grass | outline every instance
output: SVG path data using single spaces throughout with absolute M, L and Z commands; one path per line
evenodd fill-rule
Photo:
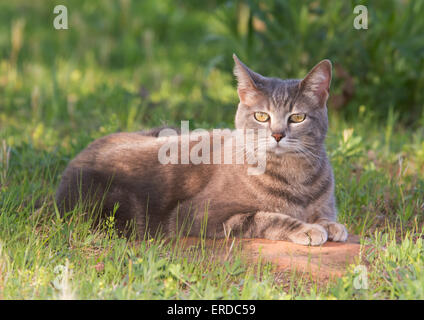
M 124 9 L 127 2 L 106 1 L 103 7 L 74 1 L 69 32 L 53 30 L 49 21 L 54 2 L 19 2 L 0 5 L 0 157 L 0 298 L 7 299 L 259 299 L 424 299 L 424 250 L 423 246 L 424 190 L 424 112 L 413 114 L 414 122 L 402 122 L 406 106 L 389 104 L 385 112 L 366 99 L 348 108 L 356 110 L 353 115 L 330 109 L 330 129 L 326 145 L 335 171 L 337 204 L 340 219 L 352 233 L 358 234 L 364 247 L 359 264 L 367 266 L 368 290 L 355 290 L 355 265 L 350 266 L 344 277 L 327 283 L 319 282 L 297 273 L 276 273 L 269 263 L 251 264 L 246 261 L 238 247 L 234 247 L 229 255 L 224 247 L 224 259 L 215 259 L 220 251 L 208 249 L 201 245 L 185 248 L 174 243 L 182 239 L 167 240 L 159 238 L 130 241 L 120 238 L 113 232 L 113 221 L 106 221 L 102 229 L 94 230 L 75 213 L 73 219 L 65 221 L 58 216 L 53 203 L 53 197 L 62 171 L 70 160 L 89 143 L 98 137 L 117 131 L 131 131 L 157 126 L 163 123 L 178 125 L 180 120 L 189 120 L 192 128 L 231 127 L 237 101 L 230 65 L 231 56 L 216 58 L 223 45 L 203 40 L 217 24 L 217 19 L 194 5 L 186 7 L 169 2 L 139 1 L 134 10 Z M 149 12 L 139 21 L 134 12 Z M 43 204 L 42 209 L 36 210 L 36 203 Z

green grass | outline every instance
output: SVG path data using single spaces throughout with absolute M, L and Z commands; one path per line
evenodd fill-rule
M 231 70 L 231 55 L 222 54 L 243 46 L 247 38 L 239 37 L 238 42 L 222 28 L 223 14 L 231 13 L 232 7 L 222 7 L 212 2 L 205 8 L 168 1 L 105 1 L 103 7 L 94 2 L 70 1 L 70 31 L 54 31 L 51 25 L 51 15 L 55 1 L 35 2 L 20 1 L 0 4 L 0 299 L 54 299 L 58 298 L 103 299 L 217 299 L 424 299 L 424 250 L 423 246 L 424 190 L 424 112 L 414 107 L 405 118 L 409 106 L 402 104 L 402 97 L 388 101 L 385 111 L 368 97 L 382 86 L 358 86 L 360 101 L 351 102 L 347 112 L 330 110 L 330 129 L 327 141 L 327 149 L 335 171 L 337 203 L 341 222 L 346 224 L 350 232 L 360 236 L 363 247 L 360 264 L 368 268 L 368 290 L 358 290 L 353 287 L 356 275 L 353 264 L 344 277 L 328 283 L 318 282 L 304 275 L 293 273 L 276 274 L 271 264 L 252 264 L 246 262 L 239 248 L 234 247 L 226 259 L 216 259 L 217 251 L 198 246 L 183 249 L 172 241 L 161 239 L 146 239 L 142 241 L 128 241 L 115 235 L 110 221 L 98 230 L 92 230 L 87 222 L 80 221 L 76 211 L 73 219 L 63 221 L 56 212 L 52 199 L 62 171 L 70 160 L 89 143 L 98 137 L 117 131 L 130 131 L 157 126 L 163 123 L 178 125 L 180 120 L 189 120 L 193 128 L 231 127 L 237 102 Z M 278 60 L 270 60 L 275 75 L 279 74 Z M 376 59 L 385 53 L 372 52 Z M 35 203 L 44 204 L 38 212 Z M 307 60 L 309 67 L 318 61 Z M 293 73 L 301 73 L 302 66 Z

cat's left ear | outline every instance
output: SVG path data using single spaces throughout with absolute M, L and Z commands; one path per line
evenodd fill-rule
M 314 100 L 321 106 L 325 106 L 327 100 L 329 95 L 329 91 L 332 75 L 332 66 L 331 61 L 326 59 L 317 64 L 307 75 L 301 82 L 300 85 L 302 90 L 306 95 Z

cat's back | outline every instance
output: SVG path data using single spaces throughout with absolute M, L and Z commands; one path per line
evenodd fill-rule
M 153 157 L 157 157 L 157 150 L 155 141 L 158 138 L 151 136 L 146 136 L 137 132 L 129 133 L 123 132 L 108 135 L 100 138 L 94 141 L 83 150 L 69 163 L 68 168 L 82 168 L 89 167 L 93 169 L 98 168 L 104 170 L 108 168 L 125 169 L 124 167 L 131 167 L 138 168 L 138 164 L 150 161 Z
M 95 187 L 97 193 L 102 194 L 107 190 L 111 194 L 124 194 L 116 198 L 121 199 L 129 194 L 133 194 L 142 199 L 149 195 L 149 203 L 152 205 L 180 200 L 192 196 L 202 190 L 208 182 L 215 166 L 202 166 L 190 164 L 162 164 L 159 159 L 161 147 L 167 142 L 179 144 L 181 136 L 169 136 L 159 137 L 141 132 L 132 133 L 116 133 L 95 140 L 75 157 L 64 171 L 56 196 L 57 203 L 70 202 L 70 209 L 77 202 L 79 194 L 92 194 Z M 165 197 L 167 201 L 160 199 L 160 195 Z
M 142 164 L 147 164 L 152 162 L 152 158 L 157 157 L 157 153 L 151 149 L 156 138 L 151 136 L 146 136 L 136 132 L 134 133 L 116 133 L 97 139 L 90 144 L 83 150 L 69 163 L 62 176 L 56 195 L 56 200 L 59 204 L 66 199 L 71 197 L 71 202 L 76 202 L 75 195 L 82 189 L 89 193 L 88 187 L 91 185 L 107 186 L 110 182 L 112 177 L 120 180 L 125 179 L 129 181 L 133 179 L 132 177 L 137 174 Z

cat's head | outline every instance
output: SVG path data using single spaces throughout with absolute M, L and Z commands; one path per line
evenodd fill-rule
M 234 72 L 238 81 L 238 93 L 240 100 L 235 120 L 236 129 L 267 129 L 266 140 L 259 143 L 266 143 L 266 151 L 278 155 L 290 152 L 296 152 L 304 148 L 309 149 L 322 146 L 327 132 L 328 123 L 326 102 L 328 98 L 331 79 L 331 64 L 330 60 L 324 60 L 319 63 L 301 80 L 285 80 L 265 77 L 251 70 L 234 55 L 235 64 Z

